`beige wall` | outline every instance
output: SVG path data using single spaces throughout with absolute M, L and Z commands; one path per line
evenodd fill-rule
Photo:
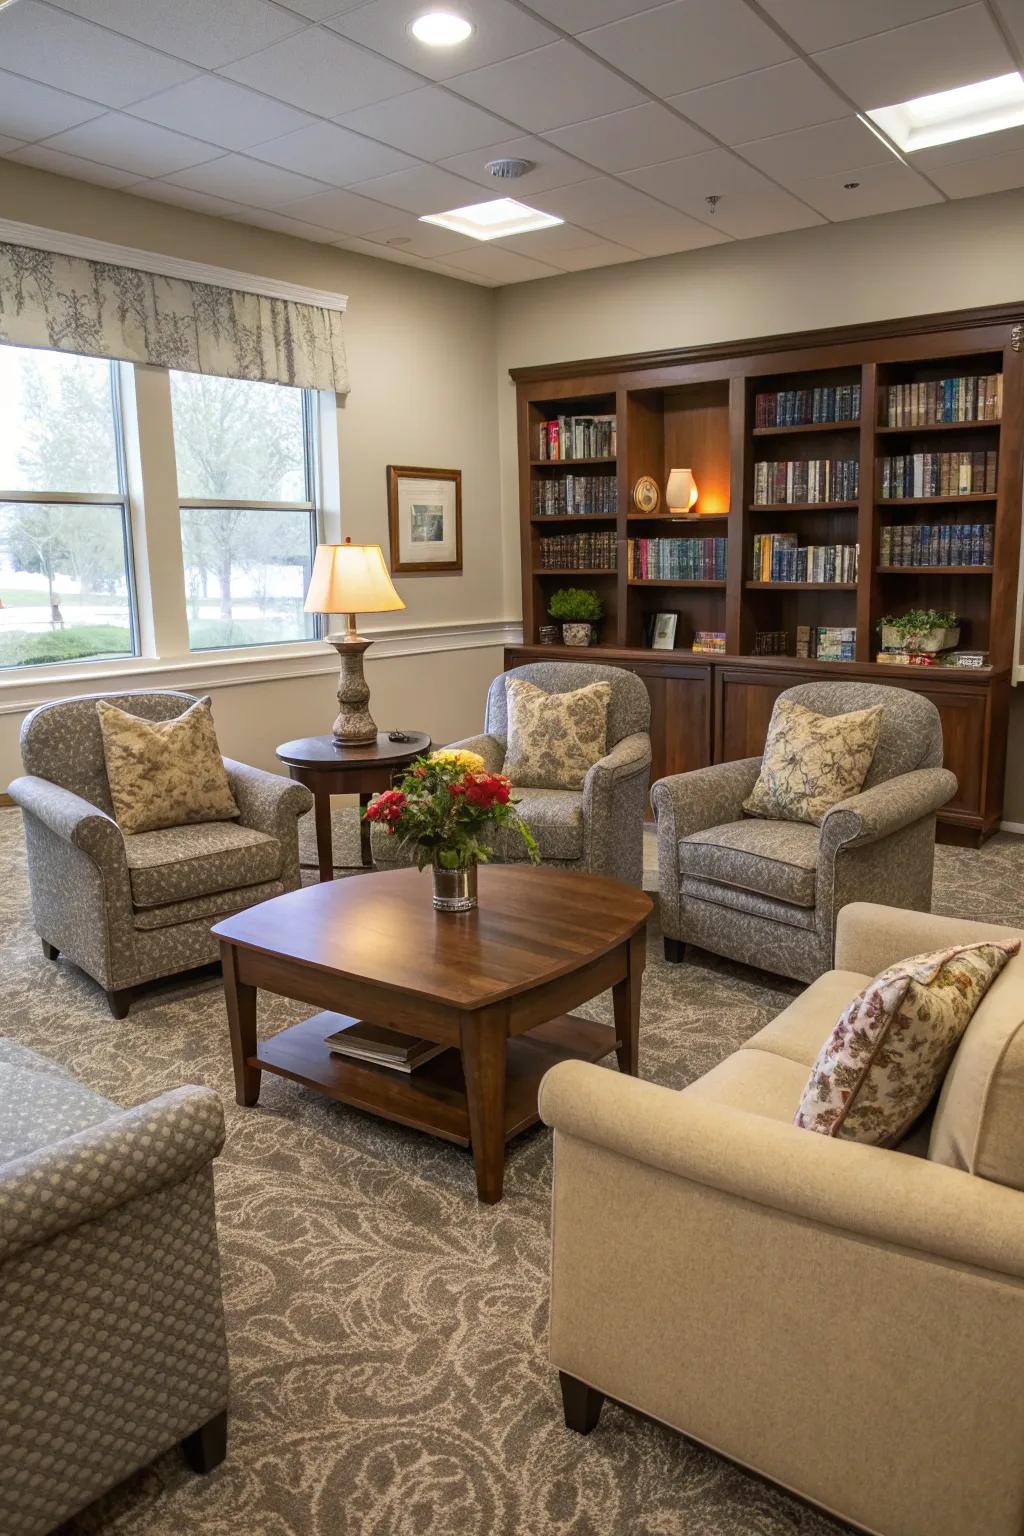
M 510 367 L 720 341 L 1003 302 L 1024 304 L 1024 192 L 922 208 L 871 220 L 854 221 L 500 289 L 497 295 L 497 379 L 502 470 L 505 609 L 520 605 L 515 440 L 515 398 L 507 373 Z M 1011 705 L 1011 743 L 1004 816 L 1024 823 L 1024 689 L 1014 688 Z
M 494 375 L 494 294 L 489 289 L 52 176 L 2 160 L 0 167 L 0 216 L 10 219 L 349 294 L 345 328 L 353 390 L 338 411 L 343 529 L 356 541 L 387 543 L 385 466 L 389 463 L 461 468 L 463 474 L 464 572 L 460 575 L 397 578 L 396 584 L 407 605 L 405 613 L 385 616 L 388 629 L 496 621 L 503 618 L 501 565 Z M 480 729 L 487 680 L 500 668 L 500 647 L 367 660 L 374 712 L 381 727 L 405 725 L 429 730 L 438 742 Z M 329 675 L 214 688 L 216 714 L 224 751 L 262 766 L 273 766 L 273 746 L 285 738 L 327 729 L 335 711 Z M 0 713 L 0 787 L 19 771 L 16 738 L 21 716 Z M 368 617 L 361 626 L 371 634 L 376 624 Z

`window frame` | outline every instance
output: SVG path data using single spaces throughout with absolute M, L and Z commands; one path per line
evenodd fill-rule
M 0 662 L 0 684 L 39 671 L 44 675 L 54 669 L 93 665 L 110 666 L 137 661 L 141 655 L 140 622 L 133 531 L 133 512 L 128 482 L 123 404 L 118 363 L 111 359 L 99 359 L 107 365 L 118 488 L 116 494 L 105 493 L 37 491 L 11 491 L 0 487 L 0 504 L 103 506 L 120 509 L 126 592 L 129 610 L 130 651 L 34 663 L 23 666 Z M 54 351 L 60 355 L 60 349 L 23 348 L 25 352 Z

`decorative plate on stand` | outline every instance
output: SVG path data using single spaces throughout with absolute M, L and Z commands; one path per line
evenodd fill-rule
M 649 474 L 639 477 L 633 488 L 632 495 L 633 504 L 639 512 L 646 514 L 654 514 L 658 512 L 661 501 L 661 491 L 656 481 Z

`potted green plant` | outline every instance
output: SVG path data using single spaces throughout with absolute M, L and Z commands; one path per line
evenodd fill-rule
M 603 614 L 603 603 L 597 592 L 591 589 L 563 588 L 552 594 L 548 610 L 550 617 L 561 624 L 563 644 L 573 646 L 588 646 L 596 643 L 597 626 Z
M 881 621 L 882 647 L 887 650 L 902 650 L 932 654 L 955 647 L 959 643 L 960 630 L 956 613 L 933 609 L 911 610 L 905 614 L 885 616 Z

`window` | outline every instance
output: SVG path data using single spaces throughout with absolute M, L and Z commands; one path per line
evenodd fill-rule
M 314 617 L 302 611 L 317 539 L 313 426 L 315 414 L 309 392 L 290 387 L 171 371 L 170 378 L 190 643 L 191 651 L 310 639 L 316 636 Z
M 128 514 L 116 369 L 109 361 L 59 353 L 0 346 L 0 668 L 134 655 L 137 649 Z

